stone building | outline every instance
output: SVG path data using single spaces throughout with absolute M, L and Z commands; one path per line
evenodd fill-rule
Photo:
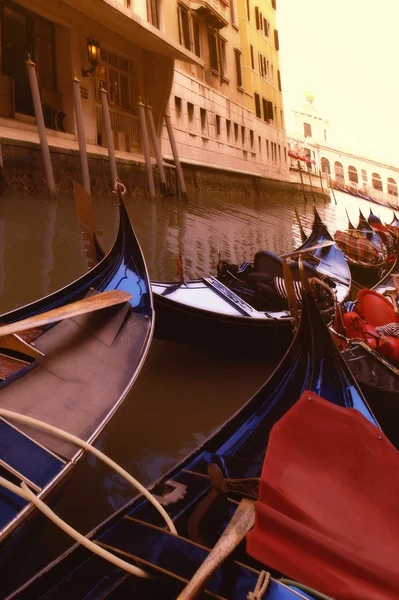
M 297 110 L 293 111 L 294 123 L 294 129 L 288 136 L 289 144 L 294 153 L 299 153 L 313 161 L 311 169 L 316 172 L 322 172 L 325 179 L 337 186 L 357 191 L 381 201 L 397 204 L 399 177 L 399 167 L 358 154 L 333 144 L 328 139 L 329 122 L 319 114 L 319 112 L 313 103 L 315 97 L 307 91 L 305 95 L 306 100 L 305 104 Z M 295 169 L 296 159 L 290 159 L 291 167 Z
M 73 71 L 79 78 L 91 174 L 103 177 L 106 141 L 99 91 L 100 81 L 108 91 L 111 121 L 117 157 L 123 169 L 135 164 L 145 183 L 137 107 L 139 97 L 151 104 L 164 158 L 171 159 L 172 153 L 163 118 L 165 108 L 170 111 L 179 153 L 183 164 L 288 182 L 289 176 L 278 50 L 275 0 L 15 0 L 0 0 L 0 139 L 2 143 L 6 173 L 20 177 L 20 165 L 36 174 L 41 164 L 36 123 L 25 65 L 28 53 L 35 62 L 47 133 L 57 179 L 76 177 L 79 166 L 72 88 Z

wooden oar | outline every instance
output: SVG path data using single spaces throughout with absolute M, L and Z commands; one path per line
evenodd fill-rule
M 316 245 L 308 247 L 288 253 L 281 255 L 281 258 L 287 258 L 295 256 L 299 256 L 313 251 L 322 248 L 330 247 L 336 243 L 333 241 L 327 241 Z
M 178 596 L 177 600 L 194 600 L 203 589 L 206 583 L 214 572 L 241 542 L 249 531 L 254 526 L 255 518 L 255 504 L 253 500 L 247 499 L 243 499 L 237 508 L 234 515 L 222 535 L 209 554 L 192 578 L 189 583 Z
M 299 227 L 301 237 L 301 241 L 304 242 L 307 238 L 306 234 L 303 228 L 299 215 L 296 207 L 294 207 L 295 214 Z
M 110 291 L 97 294 L 52 310 L 6 325 L 0 326 L 0 337 L 24 331 L 25 330 L 43 326 L 69 318 L 123 303 L 131 299 L 132 295 L 126 292 L 118 290 L 110 290 Z

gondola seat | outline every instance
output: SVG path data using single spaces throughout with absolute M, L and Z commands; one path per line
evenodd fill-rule
M 395 364 L 399 364 L 399 338 L 389 335 L 381 336 L 375 328 L 390 323 L 399 323 L 399 319 L 390 300 L 379 293 L 373 290 L 364 289 L 359 292 L 357 301 L 356 312 L 352 311 L 343 315 L 343 318 L 347 337 L 351 339 L 360 339 L 364 341 L 373 349 L 377 349 L 382 355 Z

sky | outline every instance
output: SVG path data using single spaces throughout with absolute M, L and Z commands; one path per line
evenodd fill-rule
M 308 88 L 314 95 L 314 105 L 330 124 L 328 139 L 350 151 L 355 151 L 369 157 L 386 161 L 390 164 L 399 165 L 399 0 L 277 0 L 277 14 L 280 43 L 280 60 L 287 131 L 291 128 L 290 111 L 304 104 L 304 91 Z

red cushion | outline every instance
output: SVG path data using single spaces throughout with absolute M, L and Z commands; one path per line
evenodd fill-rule
M 360 316 L 355 312 L 348 312 L 343 315 L 343 319 L 346 331 L 346 337 L 352 339 L 354 338 L 366 340 L 366 333 L 365 326 Z
M 304 392 L 301 398 L 277 423 L 272 429 L 263 466 L 254 528 L 247 536 L 247 552 L 270 568 L 313 588 L 337 600 L 399 600 L 399 454 L 382 432 L 356 410 L 337 406 L 309 392 Z
M 398 319 L 393 306 L 390 300 L 377 292 L 373 290 L 364 289 L 359 291 L 357 299 L 357 311 L 363 320 L 374 326 L 385 325 L 383 324 L 398 322 Z
M 385 338 L 380 340 L 378 349 L 382 355 L 395 364 L 399 364 L 399 339 L 392 336 L 386 336 Z

